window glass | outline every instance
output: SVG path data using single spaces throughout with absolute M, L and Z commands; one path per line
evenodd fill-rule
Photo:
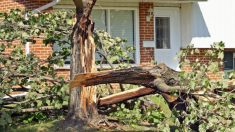
M 224 52 L 224 70 L 230 70 L 234 69 L 234 65 L 233 52 Z
M 122 10 L 104 9 L 96 9 L 92 10 L 92 17 L 95 23 L 95 28 L 101 30 L 105 30 L 106 32 L 110 31 L 110 34 L 114 37 L 119 37 L 127 40 L 127 43 L 125 45 L 133 47 L 135 42 L 135 26 L 134 19 L 135 21 L 134 14 L 134 10 Z M 57 45 L 54 45 L 53 49 L 56 51 L 57 51 L 61 48 Z M 101 61 L 101 60 L 100 56 L 96 53 L 96 61 Z M 70 64 L 70 58 L 69 58 L 65 60 L 66 63 L 64 64 Z M 130 55 L 133 59 L 132 59 L 134 63 L 134 52 L 133 54 L 131 53 Z M 109 22 L 110 24 L 107 23 Z
M 156 47 L 159 49 L 169 49 L 170 47 L 170 18 L 168 17 L 156 17 L 155 20 L 156 29 L 155 30 L 156 34 L 155 32 L 156 38 Z
M 68 43 L 65 44 L 62 46 L 57 45 L 59 44 L 54 44 L 53 47 L 53 51 L 59 52 L 62 51 L 62 48 L 70 48 L 70 44 L 66 44 Z M 70 56 L 68 56 L 64 61 L 65 64 L 70 64 L 70 63 L 71 59 L 70 61 Z
M 96 9 L 98 10 L 93 10 L 92 12 L 92 16 L 95 23 L 95 28 L 100 29 L 98 30 L 103 30 L 107 31 L 107 16 L 106 18 L 107 14 L 106 16 L 106 10 Z
M 94 9 L 96 10 L 92 10 L 92 14 L 91 14 L 93 18 L 93 20 L 95 23 L 95 28 L 101 30 L 107 31 L 107 14 L 106 12 L 108 11 L 100 9 Z M 97 52 L 95 56 L 96 61 L 101 61 L 101 58 Z
M 134 11 L 132 10 L 110 10 L 110 34 L 114 37 L 119 37 L 127 40 L 126 46 L 134 46 L 134 31 L 135 33 L 134 28 Z M 134 54 L 131 54 L 132 59 L 134 59 Z
M 128 41 L 127 44 L 131 46 L 135 45 L 134 44 L 134 11 L 128 10 L 110 10 L 110 31 L 112 36 L 116 37 L 120 37 L 127 40 Z

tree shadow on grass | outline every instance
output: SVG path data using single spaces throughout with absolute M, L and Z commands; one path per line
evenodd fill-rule
M 90 132 L 99 131 L 99 129 L 97 128 L 92 127 L 94 126 L 90 126 L 86 123 L 84 121 L 72 119 L 65 119 L 67 120 L 63 120 L 59 122 L 58 121 L 57 128 L 57 132 L 81 132 L 85 131 L 86 132 Z

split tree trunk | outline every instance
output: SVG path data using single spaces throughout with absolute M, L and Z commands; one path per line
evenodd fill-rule
M 94 73 L 82 74 L 76 75 L 74 79 L 70 83 L 70 87 L 75 90 L 77 86 L 91 86 L 100 84 L 115 83 L 129 84 L 140 85 L 150 88 L 152 88 L 159 92 L 163 92 L 186 91 L 188 90 L 187 87 L 183 87 L 179 86 L 179 83 L 178 72 L 175 71 L 169 68 L 164 64 L 160 64 L 156 66 L 142 67 L 134 67 L 126 69 L 119 70 L 113 71 L 107 71 Z
M 74 79 L 75 75 L 79 73 L 87 73 L 94 72 L 96 71 L 95 64 L 95 45 L 93 37 L 94 24 L 90 16 L 92 9 L 96 2 L 96 0 L 73 0 L 76 7 L 76 22 L 73 28 L 72 37 L 72 48 L 71 67 L 70 76 L 71 80 Z M 94 86 L 86 87 L 80 86 L 75 89 L 70 89 L 69 115 L 71 117 L 75 119 L 79 118 L 80 119 L 87 121 L 95 116 L 96 116 L 97 112 L 96 107 L 96 89 Z

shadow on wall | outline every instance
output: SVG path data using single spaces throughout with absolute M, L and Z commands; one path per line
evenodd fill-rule
M 190 4 L 182 4 L 181 13 L 181 17 L 182 35 L 182 46 L 185 47 L 189 44 L 191 44 L 193 39 L 198 38 L 206 38 L 211 37 L 211 36 L 209 32 L 208 27 L 206 23 L 205 19 L 198 3 L 192 3 Z
M 202 12 L 198 3 L 194 3 L 192 6 L 192 37 L 211 37 L 210 33 L 209 32 L 207 25 L 203 16 Z

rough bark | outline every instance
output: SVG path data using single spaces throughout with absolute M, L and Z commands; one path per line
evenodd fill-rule
M 72 41 L 72 48 L 71 67 L 70 76 L 71 80 L 74 79 L 75 75 L 79 73 L 87 73 L 94 72 L 96 71 L 95 64 L 95 46 L 94 42 L 93 37 L 94 24 L 90 16 L 92 9 L 96 2 L 96 0 L 73 0 L 76 7 L 76 21 L 74 27 L 73 26 L 72 38 L 71 43 Z M 82 119 L 83 120 L 87 120 L 91 119 L 97 114 L 96 105 L 96 88 L 93 86 L 89 87 L 79 86 L 75 89 L 70 89 L 69 115 L 69 117 Z
M 91 86 L 100 84 L 115 83 L 129 84 L 140 85 L 157 90 L 157 91 L 167 93 L 165 92 L 183 91 L 187 90 L 187 87 L 183 87 L 179 86 L 178 72 L 175 71 L 169 68 L 164 64 L 160 64 L 155 66 L 141 67 L 134 67 L 126 69 L 119 70 L 113 71 L 107 71 L 94 73 L 82 74 L 76 75 L 72 81 L 70 83 L 70 88 L 75 90 L 77 86 Z

